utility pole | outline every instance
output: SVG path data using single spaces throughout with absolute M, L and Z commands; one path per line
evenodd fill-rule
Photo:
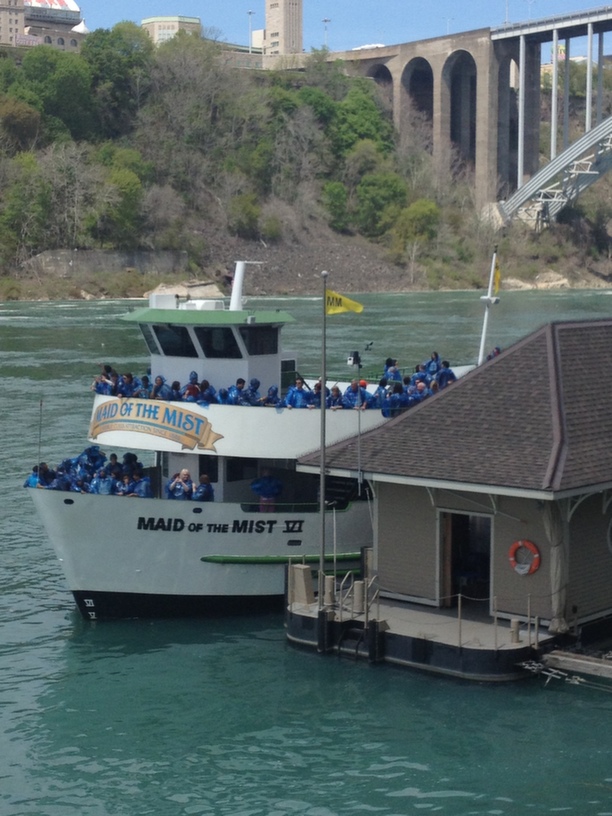
M 255 12 L 251 10 L 247 11 L 249 23 L 249 37 L 248 42 L 249 54 L 253 53 L 252 52 L 252 16 Z
M 324 23 L 324 45 L 327 50 L 328 46 L 328 25 L 331 21 L 331 19 L 326 17 L 327 18 L 323 18 L 322 22 Z

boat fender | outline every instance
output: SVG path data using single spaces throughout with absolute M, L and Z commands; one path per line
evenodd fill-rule
M 512 568 L 520 575 L 527 575 L 535 573 L 538 569 L 540 565 L 540 554 L 536 545 L 532 542 L 528 540 L 517 540 L 511 546 L 509 552 L 509 560 Z M 520 549 L 527 549 L 532 555 L 531 561 L 519 563 L 515 557 Z

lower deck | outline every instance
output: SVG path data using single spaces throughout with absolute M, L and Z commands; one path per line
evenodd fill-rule
M 288 640 L 295 645 L 312 648 L 319 652 L 365 659 L 373 663 L 384 662 L 475 681 L 504 681 L 529 677 L 522 664 L 555 647 L 556 639 L 535 621 L 511 621 L 484 617 L 467 609 L 446 610 L 423 607 L 416 604 L 382 600 L 372 605 L 368 612 L 356 612 L 339 604 L 319 606 L 317 598 L 306 604 L 289 598 L 286 610 Z

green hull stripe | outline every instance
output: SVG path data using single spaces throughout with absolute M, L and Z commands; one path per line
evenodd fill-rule
M 285 556 L 281 555 L 275 556 L 246 556 L 215 555 L 203 556 L 200 560 L 207 563 L 226 564 L 288 564 L 289 562 L 296 563 L 318 563 L 321 557 L 315 554 L 309 555 L 296 555 L 294 556 Z M 340 562 L 349 561 L 353 561 L 360 558 L 360 553 L 356 552 L 354 553 L 341 553 L 336 555 L 336 561 Z M 325 554 L 325 562 L 333 562 L 334 558 L 333 554 Z

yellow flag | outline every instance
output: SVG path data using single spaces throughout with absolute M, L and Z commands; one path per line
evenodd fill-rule
M 359 313 L 363 311 L 363 305 L 340 294 L 326 288 L 325 293 L 326 300 L 325 307 L 326 314 L 337 314 L 349 311 L 351 311 Z
M 501 280 L 501 273 L 498 261 L 496 258 L 495 262 L 494 273 L 494 293 L 496 296 L 500 288 Z

